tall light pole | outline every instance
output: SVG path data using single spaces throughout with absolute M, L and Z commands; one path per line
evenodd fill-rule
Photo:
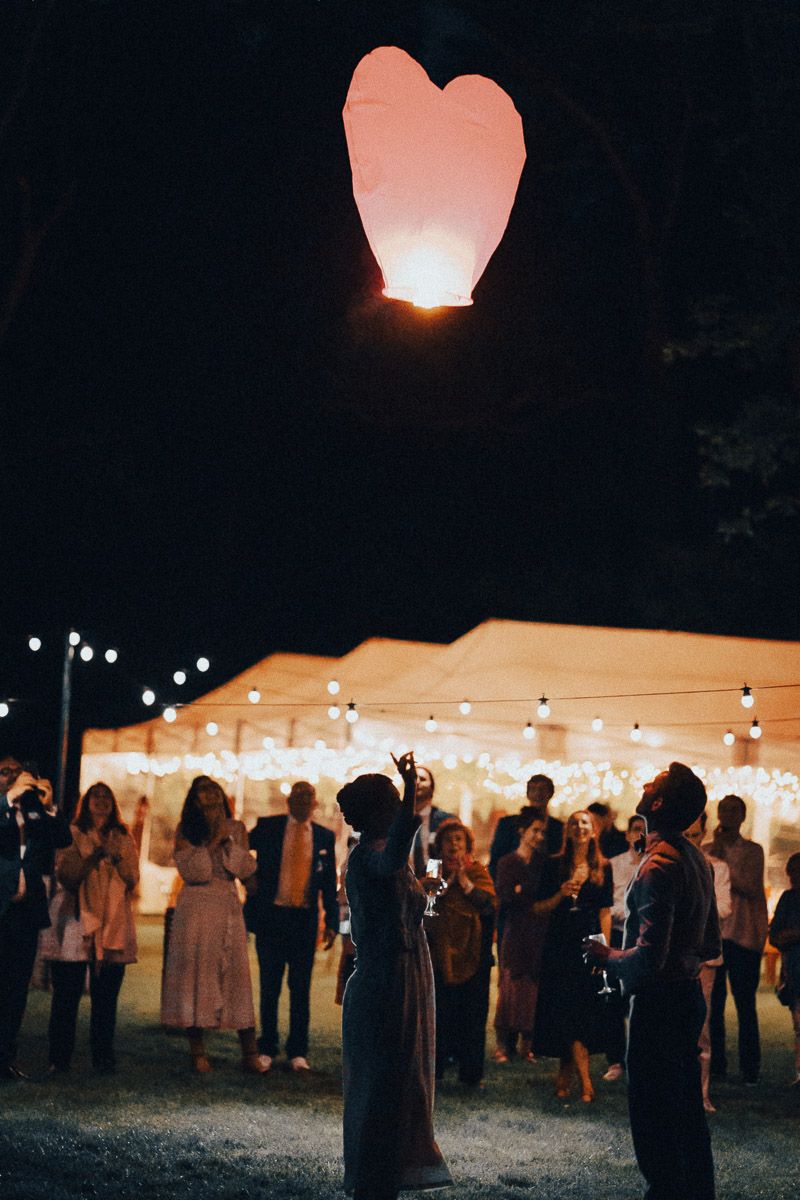
M 69 737 L 72 673 L 76 639 L 75 631 L 70 629 L 65 637 L 64 654 L 63 660 L 58 753 L 57 757 L 58 767 L 56 793 L 56 804 L 59 811 L 64 810 Z

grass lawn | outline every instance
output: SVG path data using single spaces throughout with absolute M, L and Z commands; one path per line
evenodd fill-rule
M 298 1079 L 276 1065 L 266 1078 L 243 1076 L 238 1069 L 238 1041 L 233 1033 L 210 1035 L 209 1044 L 215 1071 L 205 1078 L 192 1075 L 183 1038 L 165 1035 L 158 1024 L 161 922 L 151 919 L 140 922 L 140 962 L 129 969 L 122 993 L 117 1041 L 119 1071 L 114 1077 L 93 1076 L 88 1057 L 88 997 L 83 1000 L 73 1072 L 54 1081 L 7 1084 L 0 1086 L 0 1195 L 3 1200 L 63 1200 L 74 1197 L 205 1197 L 228 1200 L 262 1197 L 310 1200 L 341 1195 L 340 1010 L 334 1005 L 335 959 L 319 954 L 312 993 L 312 1079 Z M 485 1092 L 464 1094 L 455 1083 L 445 1083 L 436 1095 L 436 1133 L 457 1184 L 450 1196 L 514 1200 L 569 1197 L 632 1198 L 643 1194 L 628 1132 L 624 1084 L 598 1084 L 595 1105 L 559 1104 L 552 1096 L 552 1065 L 489 1064 Z M 759 998 L 765 1061 L 761 1085 L 747 1090 L 732 1080 L 715 1088 L 719 1111 L 711 1120 L 721 1200 L 794 1200 L 800 1190 L 800 1099 L 786 1088 L 792 1074 L 790 1017 L 766 989 Z M 45 1070 L 49 995 L 31 991 L 19 1059 L 32 1072 Z M 605 1068 L 600 1057 L 592 1061 L 596 1081 Z

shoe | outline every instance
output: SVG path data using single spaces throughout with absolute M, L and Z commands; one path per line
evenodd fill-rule
M 744 1086 L 748 1088 L 753 1088 L 757 1087 L 759 1082 L 757 1077 L 744 1077 L 743 1080 Z
M 251 1054 L 243 1057 L 241 1061 L 241 1070 L 246 1073 L 251 1073 L 261 1075 L 266 1074 L 271 1068 L 273 1060 L 271 1056 L 259 1054 Z
M 0 1070 L 0 1080 L 13 1081 L 19 1082 L 28 1080 L 29 1076 L 25 1074 L 22 1070 L 13 1064 L 10 1064 Z
M 592 1103 L 595 1099 L 595 1094 L 593 1088 L 589 1088 L 588 1090 L 584 1090 L 581 1095 L 581 1102 L 585 1104 Z
M 621 1063 L 616 1063 L 609 1066 L 602 1079 L 607 1082 L 615 1082 L 622 1078 L 624 1074 L 624 1069 Z
M 507 1053 L 499 1047 L 495 1049 L 493 1056 L 495 1062 L 501 1064 L 507 1064 L 509 1061 L 509 1057 Z
M 708 1098 L 704 1098 L 703 1101 L 704 1112 L 711 1114 L 716 1113 L 717 1109 L 711 1102 Z
M 211 1073 L 213 1069 L 207 1057 L 203 1052 L 198 1054 L 193 1054 L 191 1058 L 193 1069 L 196 1073 L 203 1074 Z
M 52 1078 L 58 1076 L 65 1075 L 70 1072 L 70 1065 L 59 1065 L 51 1063 L 48 1066 L 45 1073 L 46 1078 Z
M 795 1078 L 791 1084 L 789 1085 L 791 1089 L 800 1092 L 800 1071 L 798 1071 Z
M 562 1100 L 568 1099 L 570 1094 L 570 1071 L 562 1069 L 558 1072 L 555 1082 L 555 1094 L 557 1099 Z
M 304 1056 L 295 1056 L 289 1060 L 289 1069 L 294 1072 L 310 1072 L 310 1067 L 308 1062 Z

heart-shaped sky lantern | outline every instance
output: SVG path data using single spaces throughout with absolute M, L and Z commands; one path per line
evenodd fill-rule
M 356 202 L 369 243 L 384 273 L 384 296 L 427 307 L 471 305 L 471 293 L 505 231 L 526 156 L 521 119 L 508 95 L 495 82 L 478 75 L 457 77 L 440 90 L 412 57 L 396 47 L 379 47 L 364 57 L 354 72 L 343 111 Z

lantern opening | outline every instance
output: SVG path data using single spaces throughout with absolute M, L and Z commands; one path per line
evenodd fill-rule
M 429 309 L 447 306 L 465 306 L 473 304 L 469 294 L 471 266 L 463 261 L 467 257 L 458 246 L 447 244 L 448 239 L 441 234 L 429 234 L 416 236 L 410 235 L 400 237 L 384 250 L 383 259 L 387 284 L 382 293 L 388 298 L 409 302 L 417 307 Z

